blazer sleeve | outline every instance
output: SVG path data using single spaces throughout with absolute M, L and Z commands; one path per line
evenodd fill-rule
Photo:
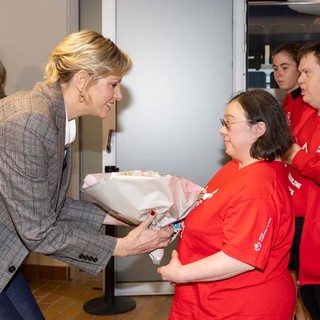
M 64 223 L 69 223 L 74 225 L 74 227 L 85 232 L 95 232 L 97 233 L 101 231 L 102 224 L 106 214 L 106 212 L 101 209 L 94 204 L 90 202 L 81 200 L 75 200 L 71 198 L 66 198 L 63 206 L 61 210 L 59 215 L 58 220 Z
M 12 117 L 3 124 L 0 148 L 0 163 L 1 197 L 5 203 L 5 207 L 15 226 L 17 234 L 28 250 L 45 254 L 74 265 L 86 271 L 94 273 L 99 272 L 105 267 L 113 253 L 116 242 L 116 238 L 102 235 L 100 231 L 105 213 L 92 204 L 65 199 L 65 194 L 61 194 L 61 183 L 63 170 L 64 136 L 61 148 L 61 137 L 53 120 L 46 114 L 39 112 L 24 112 L 10 116 Z M 62 206 L 57 205 L 61 202 Z

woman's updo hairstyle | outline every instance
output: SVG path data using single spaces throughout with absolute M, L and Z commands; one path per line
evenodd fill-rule
M 91 77 L 93 82 L 108 75 L 117 75 L 122 77 L 129 72 L 132 66 L 131 58 L 114 44 L 111 40 L 94 31 L 80 31 L 66 36 L 62 41 L 52 52 L 48 63 L 45 68 L 45 73 L 46 83 L 51 84 L 56 82 L 67 83 L 79 70 L 85 70 Z

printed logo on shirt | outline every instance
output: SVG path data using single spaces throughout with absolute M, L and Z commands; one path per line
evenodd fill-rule
M 201 204 L 202 204 L 202 202 L 213 197 L 213 195 L 217 193 L 219 189 L 218 187 L 216 190 L 211 193 L 207 193 L 207 191 L 202 197 L 195 205 L 195 207 L 196 207 Z M 204 188 L 207 189 L 207 188 L 208 187 Z
M 291 188 L 289 187 L 291 186 L 288 186 L 289 192 L 291 196 L 294 194 L 294 190 Z
M 268 221 L 268 222 L 264 231 L 261 233 L 259 238 L 257 242 L 255 243 L 254 244 L 254 250 L 258 252 L 259 251 L 260 251 L 262 247 L 262 243 L 268 230 L 270 224 L 272 219 L 270 217 Z
M 304 151 L 305 150 L 306 153 L 310 153 L 308 151 L 308 146 L 307 142 L 301 147 Z M 316 153 L 320 153 L 320 147 L 319 145 L 316 151 Z
M 288 178 L 291 184 L 298 189 L 300 189 L 302 185 L 301 183 L 294 179 L 294 178 L 290 172 L 288 174 Z M 289 189 L 290 191 L 290 188 Z
M 218 192 L 219 188 L 216 189 L 216 190 L 211 193 L 205 193 L 203 197 L 202 196 L 202 200 L 206 200 L 210 198 L 216 193 Z
M 254 246 L 254 250 L 258 252 L 260 251 L 262 246 L 261 241 L 260 243 L 259 241 L 255 243 Z
M 308 148 L 307 141 L 301 148 L 306 151 L 307 154 L 308 152 Z

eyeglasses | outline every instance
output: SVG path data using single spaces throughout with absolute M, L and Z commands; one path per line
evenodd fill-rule
M 226 119 L 220 118 L 221 125 L 225 127 L 228 131 L 230 129 L 230 125 L 237 123 L 244 122 L 251 122 L 248 120 L 242 120 L 231 122 L 224 120 Z

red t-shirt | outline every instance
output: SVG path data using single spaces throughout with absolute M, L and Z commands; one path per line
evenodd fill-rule
M 295 301 L 295 287 L 291 276 L 288 270 L 289 252 L 292 241 L 294 229 L 294 220 L 287 183 L 286 171 L 283 163 L 260 161 L 239 170 L 237 161 L 230 161 L 212 178 L 207 187 L 207 193 L 212 193 L 212 197 L 202 201 L 196 208 L 191 211 L 185 220 L 185 228 L 179 240 L 178 251 L 182 264 L 187 264 L 201 259 L 222 250 L 226 254 L 234 258 L 255 266 L 255 270 L 225 280 L 177 285 L 169 318 L 171 320 L 181 319 L 186 320 L 226 319 L 265 320 L 288 320 L 292 318 Z

